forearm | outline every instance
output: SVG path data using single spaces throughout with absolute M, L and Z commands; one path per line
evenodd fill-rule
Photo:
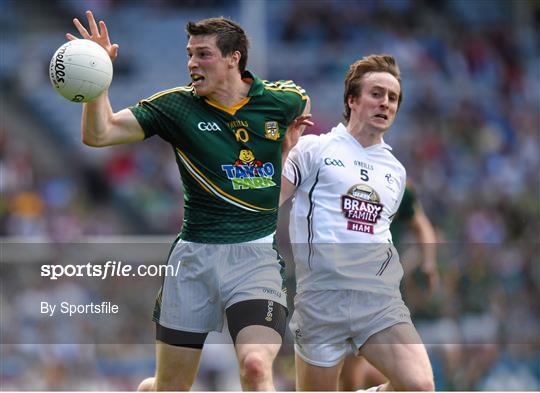
M 296 190 L 296 186 L 292 183 L 284 176 L 282 174 L 281 179 L 281 184 L 280 199 L 279 206 L 281 206 L 294 194 Z
M 288 156 L 293 147 L 297 144 L 299 138 L 303 132 L 304 127 L 300 127 L 295 125 L 289 127 L 287 131 L 286 137 L 281 145 L 281 154 L 282 168 L 284 168 Z M 295 120 L 295 124 L 296 122 L 299 120 Z M 297 127 L 295 130 L 295 126 Z
M 82 118 L 82 141 L 87 145 L 95 147 L 99 147 L 136 142 L 145 139 L 145 134 L 131 110 L 127 108 L 115 113 L 113 111 L 107 94 L 106 92 L 94 101 L 84 104 Z
M 107 133 L 111 127 L 113 119 L 113 112 L 108 95 L 108 91 L 106 91 L 93 101 L 88 103 L 83 104 L 81 126 L 82 140 L 84 144 L 95 147 L 98 147 L 107 145 Z
M 435 242 L 431 242 L 427 243 L 426 242 L 422 242 L 421 244 L 423 265 L 435 265 L 436 261 L 437 248 L 437 244 Z
M 420 210 L 415 216 L 412 222 L 413 227 L 418 237 L 422 252 L 423 265 L 435 264 L 436 260 L 437 245 L 436 244 L 436 236 L 435 231 L 431 223 L 423 211 Z
M 307 126 L 312 126 L 315 124 L 310 120 L 311 116 L 310 112 L 311 108 L 310 98 L 308 97 L 303 113 L 295 119 L 293 121 L 288 127 L 287 130 L 286 135 L 281 145 L 282 153 L 282 165 L 284 166 L 289 153 L 296 144 Z
M 282 168 L 284 167 L 289 153 L 291 149 L 292 148 L 290 148 L 284 144 L 282 144 L 282 152 L 281 156 L 282 164 Z
M 419 207 L 412 221 L 420 242 L 422 257 L 421 269 L 427 277 L 430 292 L 434 290 L 438 286 L 439 278 L 437 266 L 437 240 L 435 231 L 430 221 L 421 208 Z

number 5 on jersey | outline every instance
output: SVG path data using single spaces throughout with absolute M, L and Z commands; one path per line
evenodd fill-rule
M 366 169 L 360 169 L 361 180 L 365 181 L 369 181 L 368 170 Z

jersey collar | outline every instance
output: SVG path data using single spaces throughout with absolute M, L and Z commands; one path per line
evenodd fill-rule
M 263 83 L 260 78 L 250 71 L 244 71 L 241 76 L 243 80 L 246 80 L 251 81 L 251 86 L 249 91 L 248 92 L 248 97 L 254 96 L 258 96 L 262 95 L 264 91 L 264 87 Z
M 262 81 L 254 74 L 248 71 L 244 71 L 242 74 L 242 80 L 248 83 L 251 83 L 250 88 L 248 92 L 246 97 L 232 107 L 223 106 L 217 103 L 212 101 L 208 98 L 204 96 L 204 101 L 209 105 L 221 110 L 229 114 L 234 116 L 238 110 L 239 110 L 247 104 L 253 96 L 261 95 L 264 91 L 264 87 Z
M 333 128 L 332 132 L 344 133 L 345 134 L 357 144 L 365 150 L 374 150 L 383 148 L 392 151 L 392 147 L 384 142 L 384 140 L 382 140 L 382 142 L 378 144 L 372 145 L 366 148 L 361 145 L 347 130 L 346 126 L 342 123 L 340 123 L 335 127 Z

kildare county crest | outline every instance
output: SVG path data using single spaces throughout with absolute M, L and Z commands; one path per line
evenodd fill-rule
M 265 138 L 273 140 L 275 140 L 279 139 L 280 135 L 279 129 L 279 125 L 277 121 L 267 121 L 269 122 L 265 122 Z

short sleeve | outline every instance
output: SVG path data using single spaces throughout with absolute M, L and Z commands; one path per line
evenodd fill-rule
M 170 90 L 164 91 L 142 100 L 136 105 L 129 108 L 132 112 L 141 126 L 145 134 L 145 139 L 157 134 L 165 140 L 172 143 L 173 138 L 173 130 L 177 128 L 175 122 L 181 124 L 186 117 L 190 107 L 190 102 L 186 93 L 179 91 L 182 88 L 176 88 Z
M 302 114 L 304 110 L 307 103 L 308 97 L 305 90 L 300 86 L 295 84 L 291 81 L 289 81 L 289 84 L 284 84 L 280 85 L 285 88 L 287 93 L 288 99 L 290 103 L 287 119 L 287 124 L 290 124 L 294 119 Z
M 146 139 L 156 134 L 159 134 L 158 125 L 159 123 L 155 116 L 153 108 L 151 104 L 146 101 L 142 100 L 135 106 L 129 108 L 136 118 L 144 132 Z
M 278 105 L 285 115 L 285 122 L 288 126 L 294 119 L 302 114 L 307 103 L 308 97 L 306 91 L 300 86 L 289 80 L 281 80 L 275 82 L 263 81 L 266 90 L 272 92 L 278 103 Z
M 320 152 L 320 137 L 315 135 L 305 135 L 307 136 L 302 136 L 297 144 L 290 152 L 287 158 L 283 171 L 283 176 L 297 187 L 300 187 L 312 174 L 316 172 L 317 164 L 321 161 L 319 160 Z
M 291 94 L 291 109 L 288 114 L 287 123 L 288 124 L 292 123 L 294 119 L 302 114 L 306 106 L 307 102 L 307 96 L 302 88 L 298 87 L 299 91 L 298 94 Z

